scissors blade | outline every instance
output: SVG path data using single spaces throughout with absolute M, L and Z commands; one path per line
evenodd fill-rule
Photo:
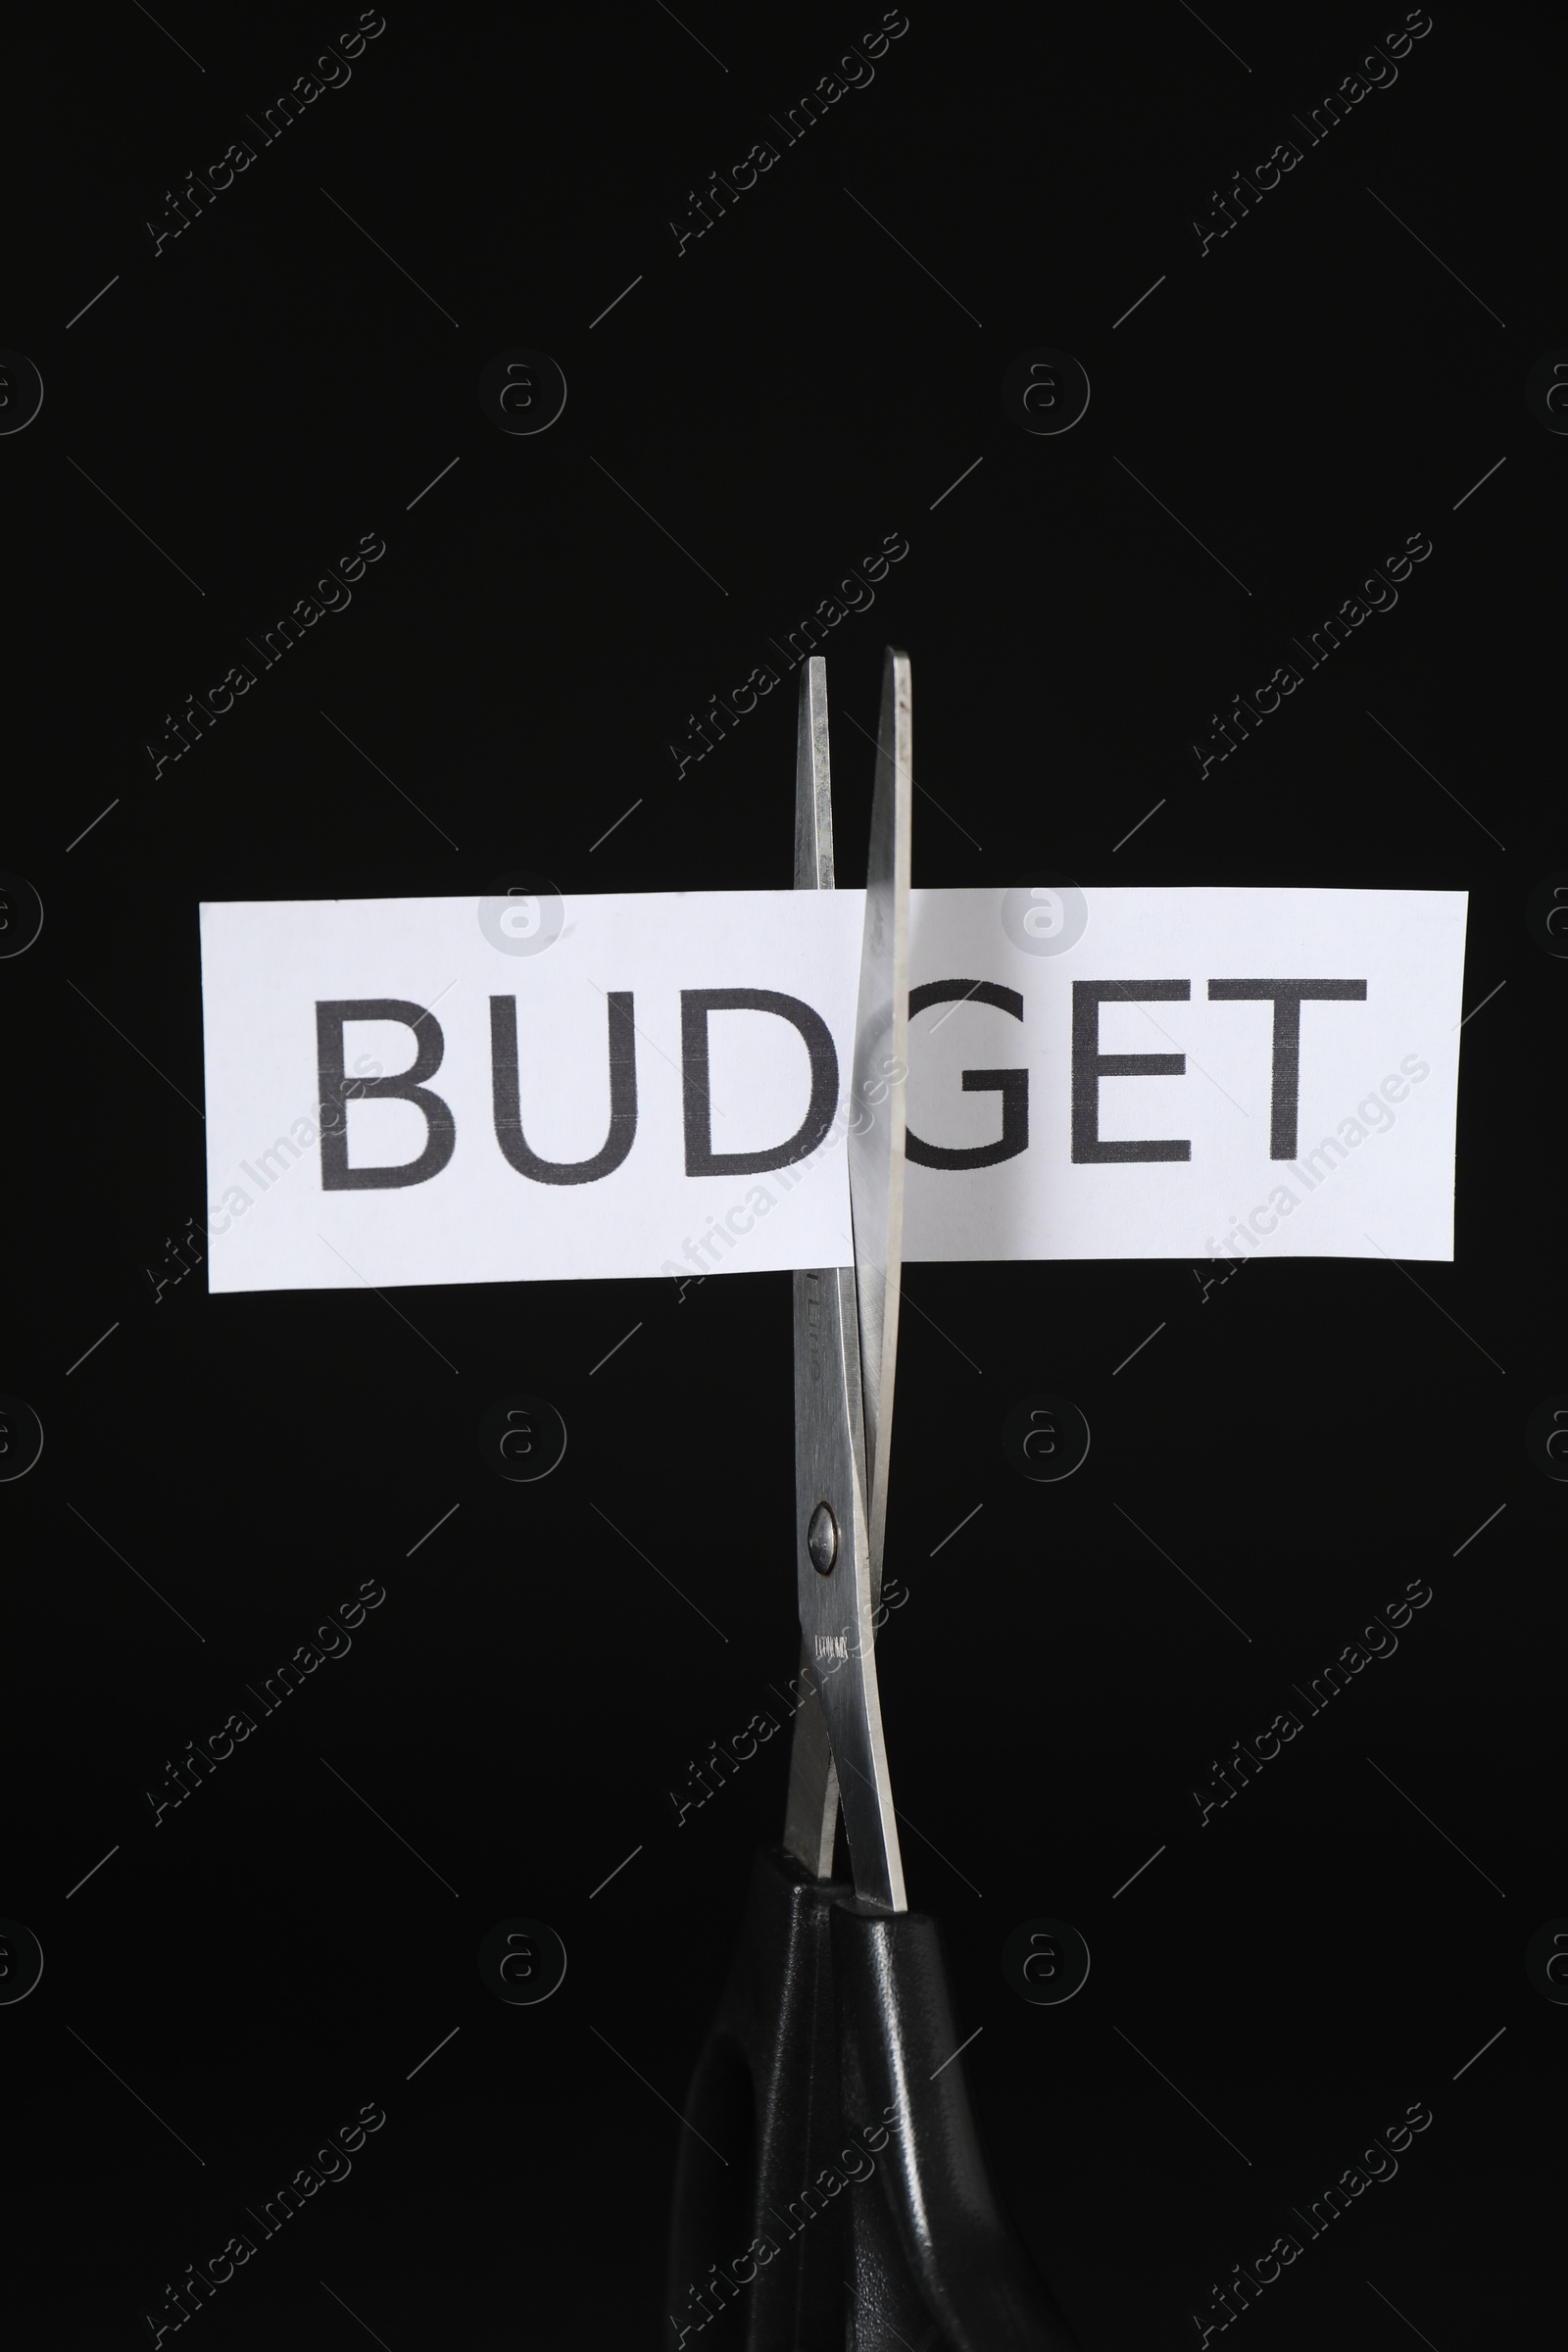
M 901 1283 L 904 1206 L 912 769 L 911 683 L 908 656 L 888 647 L 884 662 L 856 1033 L 849 1160 L 867 1478 L 868 1534 L 874 1609 L 880 1597 Z
M 874 1603 L 869 1549 L 857 1277 L 853 1266 L 796 1272 L 794 1303 L 798 1579 L 802 1648 L 784 1845 L 814 1879 L 831 1877 L 838 1812 L 842 1803 L 857 1893 L 887 1911 L 904 1910 L 906 1897 L 883 1737 L 874 1661 Z M 798 733 L 796 888 L 834 886 L 825 663 L 813 657 L 803 673 Z M 832 1544 L 821 1541 L 824 1512 Z
M 835 887 L 827 697 L 824 659 L 812 655 L 803 670 L 798 710 L 795 865 L 793 881 L 796 889 L 831 889 Z
M 877 1680 L 859 1387 L 859 1344 L 853 1268 L 831 1268 L 796 1274 L 796 1359 L 798 1592 L 806 1674 L 820 1707 L 837 1780 L 857 1895 L 883 1910 L 903 1911 L 906 1902 L 885 1747 Z
M 840 1800 L 838 1780 L 827 1724 L 811 1670 L 811 1648 L 803 1632 L 783 1845 L 815 1880 L 831 1879 Z M 794 888 L 833 889 L 834 870 L 825 661 L 813 655 L 802 670 L 798 717 Z M 828 1276 L 794 1275 L 795 1354 L 799 1362 L 806 1336 L 811 1294 L 804 1285 Z M 797 1418 L 797 1448 L 806 1444 Z M 798 1455 L 797 1482 L 805 1475 Z

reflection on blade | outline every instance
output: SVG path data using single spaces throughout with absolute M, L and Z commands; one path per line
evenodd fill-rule
M 885 653 L 856 1035 L 849 1156 L 868 1483 L 867 1511 L 873 1611 L 880 1597 L 901 1277 L 904 1192 L 912 770 L 910 670 L 907 656 L 889 648 Z

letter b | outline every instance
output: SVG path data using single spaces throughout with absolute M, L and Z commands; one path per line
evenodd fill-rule
M 444 1036 L 431 1011 L 413 1003 L 399 1000 L 318 1001 L 316 1005 L 321 1132 L 321 1181 L 323 1191 L 399 1188 L 429 1180 L 444 1170 L 455 1151 L 455 1120 L 447 1102 L 422 1085 L 439 1067 L 444 1054 Z M 428 1132 L 424 1149 L 414 1161 L 400 1164 L 350 1168 L 345 1102 L 355 1098 L 407 1100 L 424 1114 Z M 344 1064 L 343 1030 L 349 1021 L 391 1021 L 406 1024 L 415 1034 L 417 1050 L 414 1063 L 404 1072 L 373 1078 L 348 1078 Z

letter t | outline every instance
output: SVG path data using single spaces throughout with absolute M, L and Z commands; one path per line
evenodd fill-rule
M 1210 1001 L 1271 1001 L 1274 1005 L 1270 1157 L 1274 1160 L 1293 1160 L 1297 1154 L 1299 1078 L 1300 1006 L 1303 1001 L 1366 1001 L 1366 979 L 1210 979 L 1207 993 Z

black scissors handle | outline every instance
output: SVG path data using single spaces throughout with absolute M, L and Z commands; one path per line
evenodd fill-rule
M 963 2074 L 939 1929 L 930 1916 L 862 1906 L 846 1884 L 813 1881 L 782 1850 L 757 1855 L 741 1945 L 688 2098 L 677 2173 L 665 2346 L 754 2352 L 1076 2352 L 1076 2340 L 997 2203 Z

